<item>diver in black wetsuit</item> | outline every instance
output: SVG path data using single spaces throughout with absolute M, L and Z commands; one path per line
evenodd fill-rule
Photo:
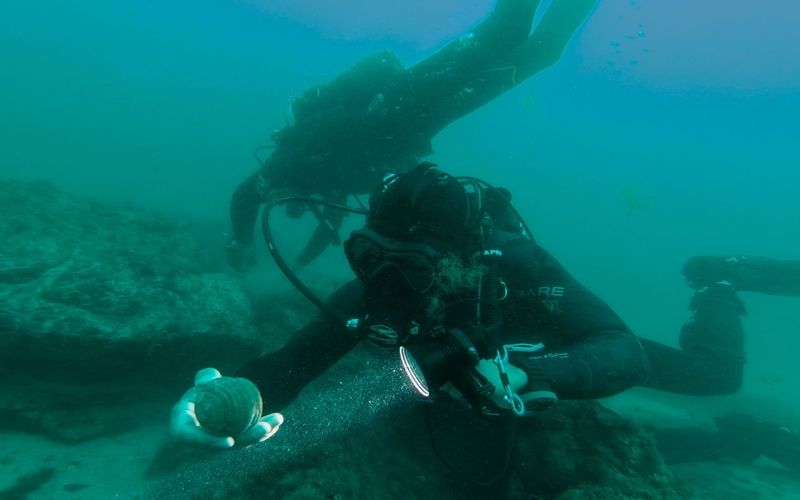
M 338 202 L 353 194 L 370 193 L 387 171 L 404 171 L 416 166 L 419 158 L 431 153 L 431 139 L 447 125 L 480 107 L 557 61 L 570 38 L 591 11 L 597 0 L 554 0 L 532 33 L 531 28 L 539 0 L 498 0 L 493 12 L 470 33 L 451 43 L 435 54 L 411 67 L 405 69 L 395 55 L 387 51 L 366 58 L 329 83 L 311 88 L 292 103 L 290 124 L 274 133 L 275 150 L 258 171 L 246 179 L 235 191 L 229 208 L 234 233 L 227 247 L 228 261 L 234 269 L 245 270 L 254 263 L 253 230 L 259 206 L 285 194 L 318 195 Z M 330 244 L 338 242 L 341 213 L 323 210 L 313 212 L 321 224 L 298 259 L 300 265 L 309 263 Z M 291 216 L 300 216 L 306 208 L 301 205 L 289 212 Z
M 489 415 L 533 413 L 561 399 L 592 399 L 608 396 L 637 385 L 686 394 L 704 395 L 732 393 L 740 387 L 744 362 L 743 333 L 740 318 L 744 311 L 736 289 L 792 295 L 798 293 L 800 262 L 744 257 L 699 257 L 689 260 L 683 271 L 697 291 L 690 304 L 694 314 L 681 333 L 680 350 L 635 336 L 605 303 L 579 283 L 535 241 L 511 205 L 507 190 L 491 188 L 470 179 L 458 180 L 425 163 L 405 174 L 387 177 L 372 198 L 366 228 L 352 233 L 344 248 L 358 280 L 345 284 L 328 300 L 325 315 L 296 332 L 281 349 L 252 360 L 237 375 L 253 380 L 262 392 L 269 412 L 283 409 L 308 384 L 365 339 L 399 350 L 408 375 L 421 394 L 437 394 L 440 387 L 452 384 L 478 412 Z M 192 415 L 191 396 L 176 406 L 175 434 L 192 441 L 203 432 Z M 262 432 L 271 436 L 284 420 L 275 413 Z M 233 446 L 233 438 L 219 445 Z
M 277 410 L 290 402 L 302 388 L 366 338 L 385 346 L 409 346 L 409 351 L 421 360 L 433 356 L 419 351 L 428 347 L 448 349 L 449 332 L 458 331 L 455 343 L 475 349 L 475 363 L 492 357 L 504 346 L 544 343 L 543 351 L 509 350 L 509 369 L 519 386 L 512 388 L 524 404 L 534 407 L 557 398 L 592 399 L 612 395 L 648 379 L 648 361 L 637 338 L 605 303 L 575 280 L 551 255 L 535 243 L 509 210 L 504 191 L 489 190 L 481 195 L 483 205 L 478 207 L 458 180 L 424 163 L 407 174 L 388 178 L 372 200 L 366 228 L 352 234 L 344 249 L 358 278 L 340 288 L 328 301 L 340 318 L 363 318 L 356 331 L 347 331 L 326 316 L 298 331 L 282 349 L 254 360 L 238 374 L 254 381 Z M 481 238 L 481 216 L 490 216 L 497 229 L 492 243 L 502 255 L 497 264 L 506 298 L 484 310 L 502 317 L 502 328 L 498 318 L 477 326 L 475 290 L 479 283 L 470 278 L 471 263 L 488 245 Z M 426 374 L 433 389 L 445 382 L 463 383 L 463 373 L 436 373 Z M 477 397 L 485 387 L 458 387 L 477 406 L 490 403 Z M 492 367 L 485 364 L 477 369 L 487 376 Z M 452 269 L 456 268 L 457 282 L 452 284 Z

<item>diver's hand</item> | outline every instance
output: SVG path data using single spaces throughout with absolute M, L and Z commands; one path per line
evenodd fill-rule
M 219 437 L 211 434 L 201 426 L 195 413 L 196 386 L 221 377 L 220 372 L 213 368 L 207 368 L 197 372 L 195 379 L 195 386 L 189 389 L 173 407 L 170 419 L 170 428 L 172 436 L 180 441 L 210 447 L 226 449 L 238 445 L 245 446 L 263 441 L 275 435 L 284 421 L 284 417 L 279 413 L 275 413 L 262 417 L 252 426 L 236 436 Z
M 478 372 L 486 378 L 494 387 L 494 393 L 492 397 L 497 404 L 505 405 L 505 394 L 503 384 L 501 380 L 498 368 L 494 361 L 490 359 L 481 359 L 476 367 Z M 511 389 L 515 393 L 517 393 L 528 384 L 528 376 L 522 369 L 507 362 L 506 367 Z
M 233 239 L 226 246 L 227 261 L 230 266 L 237 271 L 244 272 L 255 266 L 256 262 L 255 253 L 255 246 L 251 243 L 245 244 Z

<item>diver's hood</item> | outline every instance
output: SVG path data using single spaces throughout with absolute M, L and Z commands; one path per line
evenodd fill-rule
M 474 230 L 478 220 L 465 190 L 458 179 L 437 169 L 430 163 L 422 163 L 408 173 L 401 175 L 390 174 L 370 199 L 370 210 L 367 220 L 368 227 L 386 237 L 406 241 L 419 241 L 429 244 L 444 254 L 454 250 L 464 245 L 470 232 Z
M 353 324 L 352 318 L 346 318 L 334 311 L 298 277 L 293 268 L 284 260 L 281 251 L 275 243 L 270 225 L 270 212 L 275 206 L 300 203 L 317 210 L 324 208 L 366 215 L 366 227 L 385 237 L 411 243 L 418 242 L 430 246 L 442 255 L 453 254 L 462 258 L 475 255 L 484 248 L 483 224 L 488 215 L 496 228 L 530 238 L 530 232 L 510 202 L 510 192 L 501 188 L 495 188 L 483 181 L 469 177 L 454 177 L 436 168 L 434 164 L 425 162 L 404 174 L 388 174 L 371 197 L 368 209 L 349 207 L 318 198 L 288 196 L 277 200 L 265 207 L 262 217 L 262 228 L 267 248 L 281 270 L 298 290 L 335 322 L 345 325 Z

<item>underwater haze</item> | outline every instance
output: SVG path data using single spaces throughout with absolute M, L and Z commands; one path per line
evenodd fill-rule
M 429 160 L 454 174 L 476 176 L 510 189 L 535 238 L 582 282 L 611 305 L 636 334 L 676 346 L 691 294 L 679 270 L 692 255 L 738 254 L 800 259 L 800 38 L 797 33 L 800 5 L 796 0 L 671 0 L 600 0 L 593 14 L 573 38 L 559 62 L 437 134 Z M 363 57 L 385 49 L 393 50 L 408 67 L 467 31 L 491 11 L 493 0 L 80 0 L 12 0 L 4 4 L 0 26 L 0 178 L 46 180 L 65 192 L 156 211 L 206 227 L 206 239 L 225 247 L 229 199 L 237 185 L 259 167 L 253 152 L 286 124 L 289 102 L 312 85 L 327 82 Z M 707 415 L 715 408 L 749 408 L 779 416 L 795 427 L 800 423 L 798 355 L 800 351 L 800 305 L 797 298 L 742 294 L 746 304 L 747 364 L 744 389 L 736 396 L 698 399 L 659 396 L 640 389 L 642 400 Z M 267 282 L 251 276 L 250 287 L 283 289 L 265 252 L 258 257 Z

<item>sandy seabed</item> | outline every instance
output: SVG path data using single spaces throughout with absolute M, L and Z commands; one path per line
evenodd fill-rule
M 153 422 L 128 432 L 79 444 L 65 444 L 30 434 L 8 431 L 0 433 L 0 500 L 30 499 L 107 499 L 146 498 L 156 480 L 146 479 L 146 471 L 167 438 L 167 423 Z M 800 499 L 800 477 L 769 459 L 760 458 L 751 464 L 742 464 L 732 461 L 704 462 L 671 466 L 675 481 L 694 498 L 707 500 Z M 641 400 L 633 394 L 610 404 L 624 415 L 644 406 L 658 412 L 651 401 Z M 668 425 L 675 422 L 677 416 L 662 409 L 661 419 Z

